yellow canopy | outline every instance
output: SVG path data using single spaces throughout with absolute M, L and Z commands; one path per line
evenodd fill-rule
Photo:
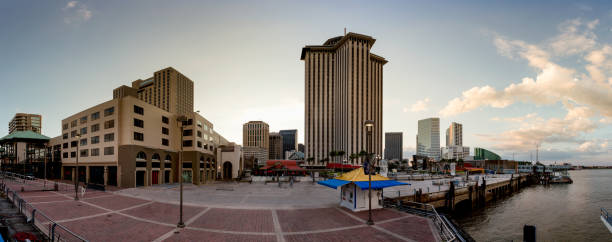
M 363 168 L 359 168 L 353 170 L 338 177 L 335 179 L 341 180 L 354 182 L 363 181 L 367 181 L 369 180 L 368 175 L 363 174 L 365 173 Z M 371 180 L 373 181 L 377 181 L 392 180 L 390 179 L 377 174 L 372 174 L 371 176 Z

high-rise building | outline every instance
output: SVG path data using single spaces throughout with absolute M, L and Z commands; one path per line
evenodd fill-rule
M 243 149 L 246 155 L 248 153 L 255 157 L 260 165 L 265 164 L 268 158 L 269 146 L 269 125 L 262 121 L 249 121 L 243 125 Z M 260 148 L 258 149 L 250 148 L 252 147 Z
M 462 124 L 452 122 L 450 126 L 446 130 L 446 147 L 457 146 L 462 146 Z
M 25 131 L 29 130 L 40 134 L 42 127 L 42 116 L 38 114 L 16 113 L 12 120 L 9 123 L 9 134 L 18 131 Z
M 269 133 L 269 155 L 268 159 L 271 160 L 279 160 L 283 159 L 283 145 L 284 141 L 282 136 L 279 133 L 275 132 L 271 132 L 273 133 Z
M 304 61 L 305 67 L 305 157 L 315 159 L 310 165 L 318 166 L 323 165 L 322 161 L 328 157 L 330 151 L 344 151 L 347 156 L 367 150 L 367 132 L 363 122 L 367 120 L 374 120 L 374 126 L 372 132 L 372 152 L 376 154 L 382 154 L 382 115 L 383 65 L 388 62 L 382 57 L 369 52 L 376 40 L 370 36 L 354 33 L 350 33 L 329 39 L 321 45 L 307 45 L 302 50 L 300 59 Z M 362 157 L 353 161 L 360 164 Z M 333 157 L 338 162 L 343 157 Z
M 289 159 L 284 154 L 291 151 L 298 151 L 298 138 L 297 129 L 292 129 L 294 130 L 280 130 L 279 133 L 282 137 L 283 145 L 282 151 L 283 155 L 283 159 Z
M 400 162 L 403 158 L 402 150 L 403 144 L 403 133 L 401 132 L 389 132 L 385 133 L 385 143 L 384 158 L 387 160 L 400 160 Z
M 439 118 L 429 118 L 427 119 L 419 120 L 418 123 L 417 146 L 417 155 L 430 157 L 436 160 L 440 160 L 440 141 L 439 122 Z
M 305 152 L 305 148 L 304 144 L 300 143 L 298 145 L 298 151 L 303 153 Z

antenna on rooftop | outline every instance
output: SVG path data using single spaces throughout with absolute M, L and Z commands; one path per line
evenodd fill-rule
M 346 26 L 344 29 L 344 34 L 346 37 Z

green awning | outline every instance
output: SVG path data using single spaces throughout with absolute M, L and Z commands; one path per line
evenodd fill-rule
M 28 130 L 29 131 L 20 131 L 14 132 L 1 138 L 0 137 L 0 142 L 17 142 L 21 141 L 28 142 L 28 141 L 33 142 L 46 142 L 50 140 L 50 138 L 48 137 L 32 131 Z

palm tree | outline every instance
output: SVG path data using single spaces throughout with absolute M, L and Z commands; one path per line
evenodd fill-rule
M 336 151 L 337 156 L 341 156 L 340 157 L 342 160 L 345 154 L 345 151 L 341 150 L 340 151 Z
M 360 155 L 354 153 L 350 155 L 349 158 L 352 164 L 353 162 L 354 164 L 354 160 L 358 158 L 359 156 Z
M 307 157 L 307 161 L 310 163 L 308 164 L 312 164 L 313 160 L 314 162 L 314 157 L 310 157 L 308 159 Z
M 331 157 L 332 159 L 337 156 L 337 151 L 333 150 L 329 152 L 329 157 Z

